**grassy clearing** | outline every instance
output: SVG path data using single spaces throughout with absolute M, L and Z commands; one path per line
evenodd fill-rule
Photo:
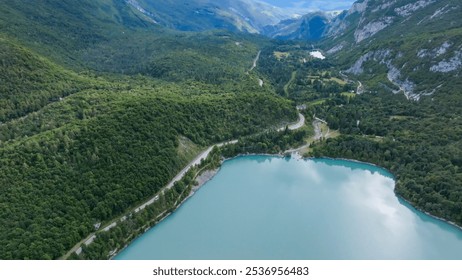
M 289 88 L 291 84 L 295 81 L 297 73 L 297 71 L 293 71 L 291 75 L 291 79 L 288 82 L 284 87 L 284 92 L 287 97 L 289 97 Z
M 352 92 L 342 92 L 341 95 L 347 97 L 352 98 L 356 97 L 356 93 Z
M 325 103 L 328 99 L 329 101 L 329 98 L 325 98 L 323 99 L 318 99 L 310 102 L 309 101 L 307 105 L 312 106 L 320 105 Z
M 288 52 L 284 52 L 274 51 L 273 54 L 276 59 L 281 60 L 286 58 L 289 57 L 290 53 Z
M 347 82 L 341 79 L 334 77 L 331 78 L 327 80 L 335 82 L 337 83 L 343 86 L 343 85 L 347 84 Z
M 180 135 L 179 140 L 179 144 L 177 150 L 178 156 L 189 161 L 191 160 L 200 153 L 201 149 L 201 148 L 186 137 Z

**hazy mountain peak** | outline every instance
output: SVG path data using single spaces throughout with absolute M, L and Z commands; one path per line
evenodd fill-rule
M 136 10 L 150 19 L 164 26 L 180 30 L 191 31 L 198 31 L 214 29 L 228 29 L 232 31 L 240 31 L 252 33 L 260 33 L 266 25 L 274 25 L 285 19 L 301 17 L 304 10 L 290 9 L 280 8 L 258 0 L 224 0 L 220 1 L 206 0 L 179 0 L 175 1 L 161 0 L 125 0 L 125 2 Z

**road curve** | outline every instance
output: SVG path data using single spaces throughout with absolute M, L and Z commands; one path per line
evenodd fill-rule
M 169 189 L 173 187 L 174 183 L 182 179 L 185 174 L 195 165 L 199 165 L 201 161 L 206 159 L 212 150 L 215 146 L 220 147 L 231 144 L 235 144 L 238 143 L 238 140 L 233 140 L 224 142 L 212 145 L 202 152 L 195 158 L 184 168 L 168 183 L 165 189 Z M 305 123 L 305 116 L 298 112 L 299 120 L 295 123 L 288 125 L 288 130 L 296 130 L 302 127 Z M 277 131 L 281 131 L 285 129 L 286 125 L 277 129 Z
M 232 140 L 224 142 L 215 144 L 210 146 L 205 150 L 203 151 L 190 162 L 162 189 L 159 193 L 172 188 L 175 183 L 182 179 L 185 174 L 194 166 L 199 165 L 201 161 L 206 159 L 215 146 L 220 147 L 231 144 L 235 144 L 238 143 L 238 140 Z M 85 243 L 88 247 L 96 238 L 96 232 L 95 232 L 85 239 L 81 241 L 72 249 L 62 257 L 65 259 L 73 252 L 79 254 L 83 251 L 79 244 Z M 136 207 L 133 211 L 133 213 L 137 213 L 153 203 L 159 199 L 159 194 L 152 197 L 146 202 Z M 300 128 L 304 125 L 305 121 L 305 117 L 299 113 L 299 119 L 296 123 L 290 124 L 287 126 L 289 130 L 296 130 Z M 103 228 L 102 227 L 102 231 L 107 231 L 116 226 L 119 220 L 111 222 L 111 224 Z M 287 127 L 284 126 L 277 129 L 277 131 L 281 131 Z M 119 221 L 124 221 L 128 216 L 123 216 Z
M 289 125 L 288 128 L 290 130 L 296 130 L 302 127 L 305 123 L 305 116 L 300 113 L 298 113 L 299 117 L 299 121 L 297 123 Z

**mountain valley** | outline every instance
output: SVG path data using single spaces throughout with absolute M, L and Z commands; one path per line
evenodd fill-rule
M 462 4 L 454 0 L 359 0 L 348 10 L 341 12 L 318 11 L 299 15 L 297 10 L 276 7 L 262 1 L 242 0 L 235 1 L 101 0 L 54 0 L 34 1 L 12 0 L 0 4 L 0 225 L 0 259 L 107 259 L 150 226 L 177 207 L 194 185 L 196 168 L 167 192 L 163 187 L 203 150 L 213 144 L 238 139 L 239 143 L 215 149 L 200 168 L 216 167 L 222 158 L 248 153 L 280 153 L 306 144 L 314 133 L 309 124 L 317 119 L 323 120 L 333 137 L 321 137 L 304 150 L 305 156 L 343 158 L 368 162 L 387 168 L 395 177 L 397 194 L 422 211 L 462 226 Z M 102 230 L 157 193 L 159 201 L 110 231 Z M 275 130 L 297 120 L 297 106 L 308 124 L 299 131 Z M 73 250 L 95 232 L 97 236 L 93 244 L 82 245 L 80 255 Z M 323 57 L 313 57 L 313 51 L 319 52 Z

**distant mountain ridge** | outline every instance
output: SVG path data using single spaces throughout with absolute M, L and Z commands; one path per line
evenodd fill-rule
M 309 13 L 299 18 L 295 18 L 284 20 L 277 24 L 265 27 L 263 34 L 270 37 L 285 40 L 304 40 L 317 41 L 325 37 L 325 34 L 334 15 L 321 11 Z
M 290 9 L 284 9 L 273 6 L 261 1 L 251 0 L 225 0 L 221 1 L 203 0 L 179 0 L 175 1 L 165 0 L 123 0 L 128 4 L 151 20 L 161 25 L 175 29 L 185 31 L 201 31 L 213 29 L 225 29 L 233 31 L 239 31 L 251 33 L 260 33 L 266 25 L 274 25 L 283 20 L 298 16 Z
M 217 29 L 223 29 L 235 32 L 243 32 L 255 34 L 261 34 L 273 38 L 288 40 L 319 40 L 325 36 L 331 22 L 339 12 L 311 11 L 305 8 L 280 8 L 258 0 L 225 0 L 221 1 L 203 0 L 178 0 L 174 1 L 164 0 L 155 1 L 151 0 L 122 0 L 139 13 L 141 17 L 150 22 L 173 29 L 184 31 L 201 31 Z

